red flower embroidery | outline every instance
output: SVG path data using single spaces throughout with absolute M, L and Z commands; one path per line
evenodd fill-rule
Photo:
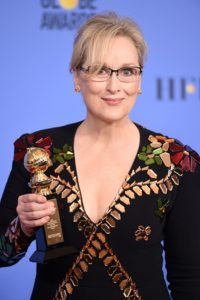
M 52 144 L 52 140 L 50 136 L 45 137 L 45 138 L 41 136 L 42 135 L 38 133 L 36 134 L 25 135 L 20 138 L 17 140 L 16 140 L 14 144 L 15 148 L 14 160 L 17 161 L 18 161 L 24 158 L 25 155 L 28 147 L 37 147 L 44 148 L 49 154 L 50 156 L 50 148 Z
M 185 171 L 195 172 L 196 167 L 197 163 L 200 163 L 200 156 L 193 150 L 190 147 L 179 144 L 175 142 L 176 143 L 170 144 L 170 149 L 172 152 L 171 160 L 175 165 L 177 165 L 181 166 L 182 170 Z

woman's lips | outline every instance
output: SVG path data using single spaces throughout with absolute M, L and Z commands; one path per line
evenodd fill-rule
M 107 104 L 112 105 L 116 105 L 120 104 L 123 100 L 123 98 L 103 98 L 101 99 L 107 103 Z

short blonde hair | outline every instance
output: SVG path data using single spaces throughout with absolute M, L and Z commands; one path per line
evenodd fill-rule
M 131 39 L 137 51 L 139 63 L 140 66 L 143 67 L 145 58 L 147 51 L 147 46 L 142 34 L 136 22 L 129 18 L 125 17 L 119 17 L 116 13 L 112 12 L 108 12 L 106 13 L 98 14 L 88 20 L 79 30 L 74 41 L 74 47 L 71 60 L 70 66 L 70 70 L 72 71 L 77 69 L 81 66 L 87 61 L 88 65 L 99 64 L 103 64 L 109 44 L 114 37 L 120 36 L 127 37 Z

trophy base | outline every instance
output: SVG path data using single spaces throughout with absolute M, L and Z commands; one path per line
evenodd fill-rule
M 49 261 L 54 259 L 72 254 L 75 254 L 79 252 L 73 247 L 71 246 L 61 246 L 63 247 L 59 247 L 52 249 L 47 249 L 46 251 L 42 251 L 36 250 L 32 255 L 30 258 L 31 263 L 32 262 L 41 263 L 45 263 Z

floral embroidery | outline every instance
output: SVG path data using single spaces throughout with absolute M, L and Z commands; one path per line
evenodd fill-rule
M 170 201 L 166 198 L 162 199 L 160 198 L 158 199 L 157 200 L 157 210 L 155 212 L 156 215 L 158 216 L 162 219 L 166 213 L 166 211 L 170 203 Z
M 66 144 L 61 148 L 63 149 L 57 148 L 53 148 L 53 152 L 54 154 L 53 158 L 53 162 L 57 162 L 56 161 L 62 164 L 63 163 L 68 160 L 69 160 L 74 157 L 74 153 L 73 152 L 72 147 L 67 144 Z
M 30 147 L 39 147 L 45 149 L 50 155 L 50 148 L 52 144 L 52 140 L 50 136 L 44 137 L 39 133 L 35 134 L 24 135 L 20 138 L 16 140 L 14 144 L 15 148 L 14 160 L 17 161 L 23 159 L 27 151 L 27 148 Z
M 25 254 L 25 252 L 33 238 L 34 237 L 27 237 L 21 230 L 18 217 L 16 217 L 10 224 L 5 234 L 0 236 L 0 259 L 8 264 L 12 265 L 13 264 L 20 260 Z
M 162 136 L 157 135 L 155 136 L 150 135 L 148 139 L 151 142 L 150 145 L 144 146 L 143 145 L 142 150 L 138 155 L 138 159 L 145 162 L 144 163 L 148 166 L 153 164 L 162 165 L 162 163 L 169 168 L 172 163 L 182 168 L 183 171 L 187 171 L 194 172 L 196 167 L 196 162 L 200 163 L 200 156 L 193 150 L 190 147 L 182 145 L 181 143 L 176 140 Z
M 153 164 L 162 165 L 163 162 L 166 167 L 171 167 L 171 162 L 170 155 L 168 151 L 170 144 L 174 142 L 174 139 L 169 139 L 163 136 L 155 136 L 150 135 L 148 139 L 151 142 L 150 145 L 144 146 L 143 145 L 142 150 L 138 155 L 139 160 L 144 161 L 145 165 L 149 166 Z
M 152 231 L 150 226 L 144 227 L 143 225 L 139 225 L 137 230 L 135 232 L 135 240 L 138 241 L 145 240 L 143 241 L 148 241 L 149 239 L 149 235 L 150 235 Z
M 172 162 L 176 165 L 180 165 L 183 171 L 186 171 L 195 172 L 196 167 L 197 163 L 200 163 L 200 156 L 193 150 L 188 146 L 185 146 L 176 142 L 170 145 L 170 149 L 172 152 L 173 153 L 171 157 Z

